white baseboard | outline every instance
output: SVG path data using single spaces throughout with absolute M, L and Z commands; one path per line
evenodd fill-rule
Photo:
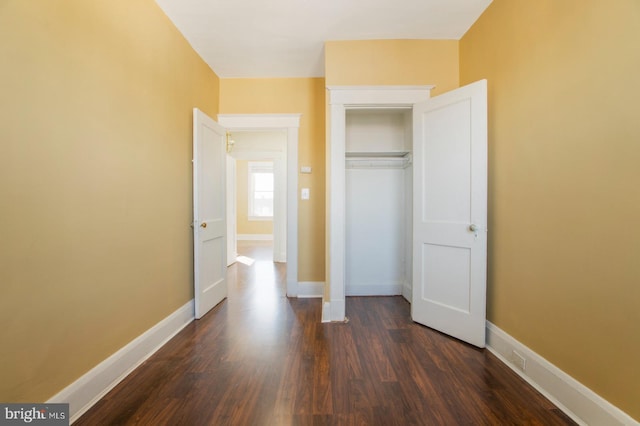
M 194 300 L 187 303 L 112 355 L 48 400 L 47 403 L 70 403 L 70 423 L 74 422 L 136 368 L 140 365 L 194 319 Z
M 287 297 L 298 297 L 298 282 L 294 279 L 290 280 L 287 280 L 287 289 L 286 291 Z
M 640 425 L 637 421 L 583 385 L 539 355 L 487 320 L 487 348 L 503 362 L 540 392 L 580 425 Z M 516 365 L 519 356 L 520 363 L 524 359 L 524 371 Z M 519 355 L 514 355 L 515 351 Z
M 299 282 L 298 287 L 297 298 L 319 298 L 323 297 L 324 293 L 325 282 Z
M 403 285 L 398 283 L 392 283 L 394 284 L 372 285 L 363 284 L 347 285 L 345 288 L 345 292 L 346 296 L 386 296 L 403 295 Z
M 271 241 L 275 238 L 273 238 L 273 234 L 237 234 L 236 240 L 241 241 Z
M 412 301 L 412 296 L 413 298 L 411 283 L 404 283 L 402 290 L 402 295 L 410 304 Z

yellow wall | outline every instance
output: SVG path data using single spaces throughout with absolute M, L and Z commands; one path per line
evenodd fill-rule
M 489 84 L 489 160 L 490 166 L 488 319 L 636 419 L 640 419 L 640 292 L 640 227 L 636 226 L 640 217 L 640 125 L 638 99 L 640 92 L 640 2 L 633 0 L 605 2 L 598 0 L 546 0 L 534 1 L 495 0 L 460 43 L 461 85 L 487 77 Z
M 220 113 L 228 114 L 247 113 L 302 113 L 299 132 L 299 166 L 312 166 L 312 174 L 299 174 L 299 188 L 305 187 L 310 188 L 311 198 L 307 201 L 299 200 L 298 247 L 299 281 L 324 281 L 325 183 L 325 135 L 324 130 L 325 86 L 323 78 L 284 78 L 280 79 L 220 79 Z
M 273 234 L 273 220 L 254 220 L 250 221 L 248 218 L 248 193 L 249 189 L 248 170 L 248 160 L 236 160 L 236 220 L 237 224 L 236 228 L 238 234 Z
M 364 40 L 360 41 L 331 41 L 325 43 L 325 76 L 327 85 L 436 85 L 432 93 L 436 95 L 458 87 L 459 79 L 458 41 L 452 40 Z
M 40 1 L 4 0 L 0 6 L 0 236 L 0 402 L 46 400 L 192 298 L 191 175 L 192 108 L 196 106 L 215 117 L 218 103 L 218 78 L 197 55 L 152 0 L 137 1 L 111 0 L 56 0 Z

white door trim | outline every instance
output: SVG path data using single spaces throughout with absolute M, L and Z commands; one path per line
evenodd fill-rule
M 237 255 L 237 234 L 236 201 L 236 160 L 228 154 L 226 159 L 227 165 L 227 227 L 227 267 L 236 262 Z
M 329 216 L 326 224 L 328 256 L 327 261 L 329 288 L 328 301 L 326 294 L 323 300 L 322 322 L 345 321 L 345 246 L 346 242 L 345 221 L 346 210 L 345 195 L 346 190 L 345 167 L 346 110 L 362 108 L 411 108 L 415 103 L 429 99 L 431 89 L 435 86 L 329 86 L 328 93 L 331 127 L 329 133 L 330 137 L 326 146 L 327 198 Z
M 298 135 L 301 114 L 218 114 L 218 122 L 230 131 L 236 131 L 287 130 L 287 183 L 286 210 L 287 221 L 286 226 L 287 274 L 287 297 L 297 297 L 298 293 L 298 201 L 297 197 L 298 187 Z

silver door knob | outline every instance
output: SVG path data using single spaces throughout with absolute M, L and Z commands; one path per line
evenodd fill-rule
M 478 230 L 478 229 L 477 225 L 473 224 L 472 223 L 469 227 L 469 230 L 472 232 L 477 232 Z

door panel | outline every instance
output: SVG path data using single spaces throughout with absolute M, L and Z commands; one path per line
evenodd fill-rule
M 487 208 L 487 116 L 486 81 L 483 80 L 436 97 L 414 106 L 414 248 L 412 316 L 415 321 L 423 324 L 480 347 L 485 347 Z
M 198 109 L 194 109 L 194 141 L 193 146 L 194 156 L 193 160 L 194 216 L 194 277 L 195 317 L 199 319 L 227 296 L 226 278 L 226 141 L 226 133 L 224 129 Z
M 468 285 L 470 281 L 470 249 L 463 247 L 455 247 L 433 244 L 422 244 L 422 259 L 424 266 L 423 281 L 433 284 L 422 288 L 423 292 L 421 298 L 430 302 L 465 313 L 470 312 Z
M 424 146 L 421 162 L 424 166 L 423 198 L 424 204 L 424 222 L 467 222 L 471 221 L 470 214 L 471 171 L 470 144 L 470 101 L 466 99 L 459 102 L 443 106 L 423 115 L 424 140 L 428 141 Z

